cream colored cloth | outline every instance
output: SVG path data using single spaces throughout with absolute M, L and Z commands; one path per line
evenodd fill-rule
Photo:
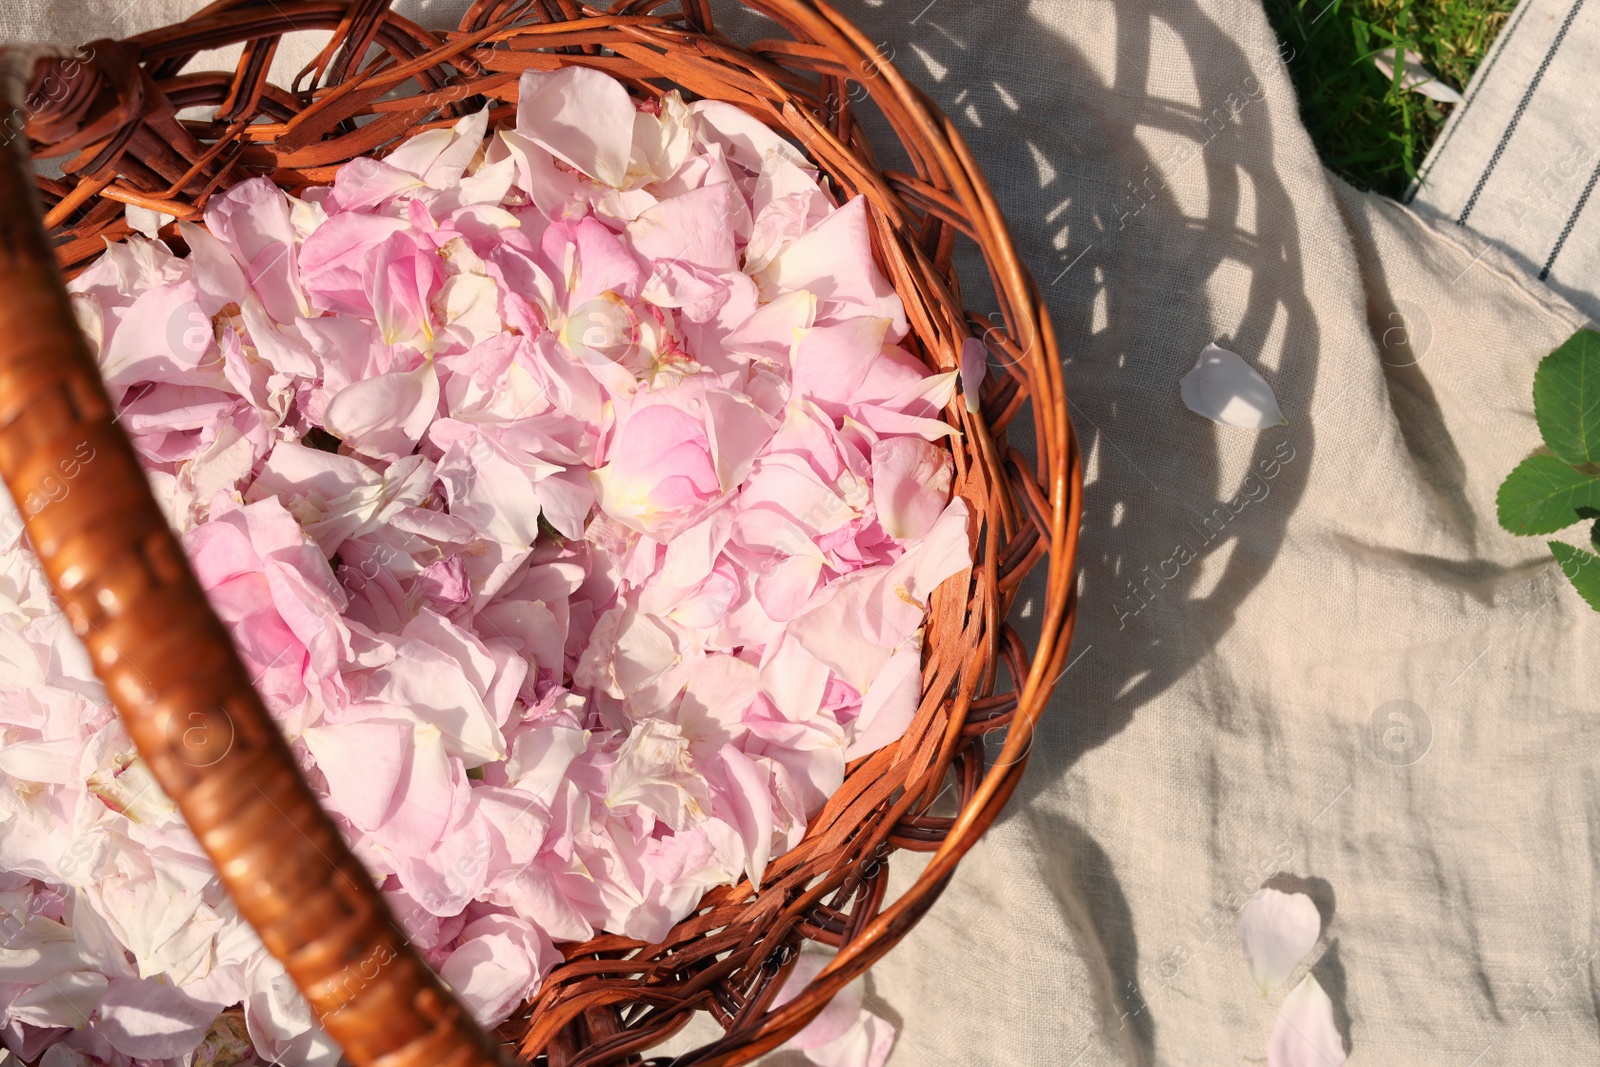
M 1493 500 L 1500 478 L 1538 443 L 1529 398 L 1534 364 L 1584 318 L 1500 257 L 1327 177 L 1297 117 L 1294 96 L 1259 4 L 1238 0 L 993 0 L 841 0 L 842 8 L 951 114 L 988 170 L 1023 255 L 1046 291 L 1065 355 L 1067 392 L 1087 457 L 1081 617 L 1072 656 L 1014 802 L 911 936 L 866 978 L 871 1004 L 900 1028 L 896 1067 L 1262 1063 L 1281 993 L 1264 1002 L 1249 978 L 1234 935 L 1234 912 L 1262 883 L 1310 892 L 1327 921 L 1312 969 L 1331 997 L 1354 1064 L 1467 1066 L 1589 1063 L 1600 1050 L 1600 793 L 1600 621 L 1562 581 L 1543 545 L 1498 531 Z M 1291 424 L 1259 434 L 1212 425 L 1181 406 L 1177 381 L 1212 340 L 1238 352 L 1269 379 Z M 127 11 L 3 0 L 0 24 L 8 35 L 65 41 L 157 25 L 195 4 L 136 1 Z M 772 32 L 748 15 L 725 24 L 736 37 Z M 893 861 L 897 886 L 912 877 L 915 856 Z M 1016 613 L 1025 627 L 1038 602 L 1024 594 Z

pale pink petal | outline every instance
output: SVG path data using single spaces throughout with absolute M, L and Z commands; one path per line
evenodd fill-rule
M 485 536 L 509 545 L 524 547 L 533 543 L 538 531 L 539 499 L 532 489 L 529 467 L 542 474 L 545 465 L 525 464 L 486 434 L 473 430 L 455 438 L 445 449 L 437 467 L 437 475 L 444 486 L 451 514 L 466 520 Z M 434 426 L 432 439 L 438 444 L 440 433 L 448 429 L 442 420 Z
M 1407 49 L 1401 62 L 1402 73 L 1400 81 L 1401 88 L 1411 90 L 1442 103 L 1460 104 L 1465 100 L 1460 92 L 1442 82 L 1426 67 L 1420 53 Z M 1394 81 L 1396 49 L 1392 46 L 1379 50 L 1373 57 L 1374 63 L 1387 80 Z
M 1267 1067 L 1342 1067 L 1347 1058 L 1342 1038 L 1335 1023 L 1331 1000 L 1312 974 L 1307 974 L 1283 1002 L 1268 1045 Z
M 625 182 L 632 145 L 635 109 L 623 85 L 604 73 L 574 64 L 552 72 L 529 70 L 522 74 L 519 84 L 517 132 L 537 143 L 574 168 L 599 181 L 620 188 Z
M 427 723 L 414 726 L 408 759 L 383 822 L 373 834 L 374 839 L 403 854 L 417 854 L 431 849 L 444 833 L 452 816 L 458 788 L 439 730 Z
M 772 558 L 764 561 L 755 583 L 756 595 L 763 609 L 769 617 L 778 622 L 786 622 L 792 619 L 805 607 L 816 590 L 824 564 L 819 554 L 798 554 L 787 558 Z
M 365 294 L 381 336 L 386 345 L 406 344 L 426 351 L 435 340 L 431 300 L 443 281 L 443 272 L 438 254 L 411 233 L 396 232 L 369 254 L 364 264 Z
M 286 324 L 311 312 L 298 278 L 298 237 L 291 219 L 288 197 L 267 177 L 257 177 L 240 183 L 209 200 L 205 215 L 207 229 L 234 255 L 272 319 Z
M 630 807 L 650 812 L 673 829 L 681 831 L 703 818 L 712 804 L 704 778 L 695 771 L 690 762 L 688 742 L 677 725 L 654 719 L 644 719 L 634 726 L 610 770 L 604 802 L 608 808 Z
M 719 796 L 718 810 L 726 812 L 730 822 L 737 828 L 745 848 L 745 871 L 754 887 L 759 889 L 763 872 L 771 854 L 773 819 L 770 772 L 758 765 L 733 745 L 725 745 L 718 754 L 729 785 Z
M 169 982 L 157 979 L 137 979 L 113 978 L 99 1005 L 99 1017 L 96 1028 L 118 1052 L 131 1057 L 156 1060 L 182 1056 L 199 1045 L 216 1013 L 215 1007 L 195 1001 Z
M 193 278 L 199 291 L 202 310 L 208 316 L 214 315 L 229 303 L 242 303 L 248 291 L 248 283 L 240 267 L 219 240 L 203 227 L 187 221 L 181 221 L 177 224 L 180 235 L 190 249 L 189 261 L 193 264 Z
M 620 239 L 597 220 L 591 217 L 575 223 L 559 223 L 546 230 L 541 241 L 541 251 L 560 278 L 565 279 L 569 314 L 605 293 L 615 293 L 627 304 L 637 296 L 642 272 L 638 263 Z
M 211 383 L 200 366 L 214 346 L 210 317 L 205 314 L 199 301 L 200 293 L 193 280 L 186 280 L 145 290 L 123 313 L 99 356 L 102 374 L 113 389 L 144 381 L 170 382 L 197 385 Z
M 784 247 L 756 277 L 765 292 L 808 290 L 823 300 L 839 304 L 855 313 L 890 319 L 889 339 L 896 342 L 908 331 L 902 301 L 872 260 L 866 200 L 858 195 L 803 236 Z
M 803 1051 L 824 1046 L 844 1036 L 856 1023 L 863 1009 L 863 996 L 859 983 L 851 983 L 842 988 L 813 1020 L 786 1044 Z M 774 1000 L 774 1007 L 781 1007 L 802 992 L 830 961 L 830 957 L 818 952 L 802 951 L 783 987 Z
M 491 1028 L 504 1021 L 521 1002 L 534 991 L 537 975 L 532 961 L 505 935 L 492 935 L 467 941 L 454 951 L 440 968 L 440 975 L 462 999 L 482 1027 Z
M 948 500 L 953 477 L 953 461 L 947 450 L 920 438 L 900 437 L 881 440 L 874 444 L 871 459 L 873 498 L 880 522 L 892 538 L 915 541 L 925 535 L 943 511 Z
M 748 475 L 756 457 L 777 430 L 777 422 L 743 395 L 728 390 L 712 389 L 705 393 L 707 443 L 713 455 L 719 483 L 723 491 L 729 491 L 741 484 Z
M 371 315 L 371 310 L 364 283 L 368 253 L 408 226 L 404 219 L 359 212 L 338 212 L 306 239 L 299 251 L 298 258 L 309 297 L 318 307 L 354 315 Z
M 426 183 L 417 175 L 394 165 L 389 160 L 381 161 L 358 156 L 339 167 L 334 183 L 330 207 L 337 205 L 338 213 L 373 208 L 401 194 L 413 192 L 426 187 Z
M 981 389 L 987 373 L 987 349 L 983 342 L 976 338 L 968 337 L 963 342 L 959 365 L 961 389 L 964 396 L 966 409 L 970 413 L 977 413 L 981 408 Z
M 440 391 L 433 361 L 428 360 L 409 371 L 397 371 L 356 382 L 337 393 L 329 402 L 325 415 L 325 423 L 329 431 L 363 454 L 375 457 L 391 457 L 409 454 L 437 415 Z
M 363 830 L 376 830 L 390 806 L 405 767 L 406 754 L 412 740 L 412 728 L 408 722 L 372 719 L 364 721 L 317 726 L 304 731 L 301 735 L 327 780 L 333 807 Z
M 1320 914 L 1311 899 L 1304 894 L 1283 892 L 1270 888 L 1262 888 L 1240 909 L 1237 919 L 1237 930 L 1244 956 L 1257 986 L 1264 997 L 1284 982 L 1314 947 L 1322 931 Z
M 658 203 L 627 226 L 627 234 L 635 250 L 653 264 L 660 277 L 667 279 L 670 291 L 671 268 L 679 265 L 697 267 L 709 272 L 733 271 L 739 267 L 731 222 L 735 189 L 724 181 Z
M 889 320 L 861 316 L 836 325 L 813 327 L 798 338 L 793 351 L 793 387 L 796 394 L 840 405 L 856 402 L 856 395 L 883 349 Z M 913 372 L 913 376 L 919 380 L 921 375 Z
M 895 650 L 880 670 L 863 696 L 860 712 L 849 724 L 847 732 L 852 738 L 845 752 L 846 761 L 866 755 L 900 738 L 912 722 L 921 697 L 921 649 L 919 641 Z
M 505 758 L 504 741 L 490 709 L 485 705 L 485 693 L 456 658 L 427 641 L 415 638 L 398 641 L 396 661 L 374 672 L 371 679 L 373 698 L 408 710 L 442 732 L 445 750 L 472 766 Z
M 91 970 L 75 970 L 53 975 L 41 983 L 16 995 L 3 1010 L 7 1020 L 45 1027 L 71 1027 L 78 1030 L 86 1025 L 107 992 L 108 980 L 105 974 Z
M 807 722 L 818 713 L 828 678 L 828 669 L 806 650 L 799 640 L 786 637 L 778 644 L 775 653 L 769 645 L 769 657 L 761 666 L 762 688 L 779 712 L 792 722 Z
M 452 128 L 432 130 L 413 137 L 385 157 L 385 163 L 416 176 L 433 188 L 444 189 L 458 184 L 476 153 L 483 147 L 490 110 L 486 107 L 460 119 Z

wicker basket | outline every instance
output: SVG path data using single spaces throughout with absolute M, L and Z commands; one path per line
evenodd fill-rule
M 0 152 L 0 198 L 12 205 L 42 201 L 43 229 L 29 211 L 6 211 L 0 224 L 0 466 L 49 577 L 147 763 L 214 860 L 223 883 L 356 1065 L 435 1067 L 503 1062 L 508 1043 L 526 1060 L 558 1065 L 628 1064 L 706 1009 L 727 1035 L 673 1064 L 743 1064 L 787 1039 L 912 928 L 1018 784 L 1033 727 L 1064 664 L 1072 627 L 1082 472 L 1049 321 L 978 167 L 949 121 L 842 17 L 817 0 L 753 0 L 789 37 L 739 46 L 713 29 L 708 0 L 621 0 L 607 11 L 564 0 L 476 0 L 456 32 L 430 32 L 388 11 L 386 0 L 219 0 L 184 23 L 120 42 L 96 41 L 72 55 L 29 60 L 7 133 L 22 122 L 34 157 L 62 159 L 62 179 L 35 178 L 15 152 Z M 771 863 L 759 893 L 747 882 L 716 890 L 659 945 L 608 935 L 570 946 L 535 998 L 493 1037 L 482 1034 L 410 946 L 301 777 L 161 517 L 74 323 L 56 264 L 70 275 L 127 232 L 126 203 L 196 219 L 211 193 L 264 173 L 288 190 L 331 181 L 340 164 L 492 104 L 492 122 L 511 122 L 521 71 L 588 64 L 622 79 L 641 96 L 670 88 L 735 104 L 796 140 L 843 194 L 867 197 L 878 261 L 902 298 L 913 333 L 906 344 L 934 369 L 954 368 L 964 339 L 979 332 L 994 358 L 978 414 L 954 401 L 956 488 L 971 508 L 974 567 L 936 590 L 928 622 L 922 703 L 904 740 L 856 761 L 799 846 Z M 984 255 L 1005 329 L 964 312 L 951 259 L 963 237 Z M 332 41 L 288 90 L 265 81 L 281 36 L 295 30 L 332 30 Z M 1003 620 L 1023 578 L 1048 557 L 1034 656 Z M 838 957 L 795 999 L 771 1008 L 803 938 L 838 947 Z M 870 98 L 896 134 L 912 172 L 882 169 L 854 110 Z M 886 903 L 888 856 L 901 848 L 935 853 L 909 892 Z M 196 52 L 243 42 L 242 58 L 233 72 L 179 73 Z M 97 457 L 68 496 L 46 492 L 55 471 L 87 442 Z M 1004 435 L 1028 408 L 1038 461 L 1029 464 Z M 952 777 L 960 800 L 956 817 L 929 814 Z M 983 735 L 1009 726 L 1003 750 L 986 769 Z M 188 108 L 215 112 L 207 121 L 179 117 Z

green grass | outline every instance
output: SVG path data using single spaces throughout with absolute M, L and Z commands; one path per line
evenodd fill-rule
M 1372 61 L 1374 54 L 1390 46 L 1419 53 L 1427 67 L 1446 83 L 1462 91 L 1515 5 L 1515 0 L 1264 0 L 1267 13 L 1279 37 L 1294 50 L 1288 66 L 1298 94 L 1302 117 L 1326 164 L 1358 187 L 1398 197 L 1411 181 L 1448 117 L 1449 108 L 1387 80 Z

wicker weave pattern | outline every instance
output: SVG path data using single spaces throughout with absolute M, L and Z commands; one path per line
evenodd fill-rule
M 791 35 L 740 47 L 715 31 L 705 1 L 624 0 L 605 11 L 569 0 L 477 0 L 456 32 L 429 32 L 389 12 L 385 0 L 220 0 L 184 23 L 122 42 L 101 41 L 35 66 L 24 113 L 33 155 L 63 158 L 64 179 L 37 182 L 55 258 L 70 274 L 127 231 L 124 203 L 196 219 L 211 193 L 264 173 L 289 190 L 331 181 L 339 165 L 491 103 L 492 121 L 511 122 L 520 73 L 579 62 L 611 73 L 645 96 L 672 86 L 740 106 L 798 141 L 845 195 L 867 197 L 877 258 L 905 303 L 912 350 L 937 370 L 953 369 L 963 340 L 979 330 L 1003 371 L 988 381 L 978 416 L 954 401 L 956 488 L 972 510 L 973 571 L 944 583 L 931 599 L 921 706 L 903 741 L 857 761 L 796 849 L 771 862 L 759 894 L 747 883 L 716 890 L 658 946 L 607 935 L 565 949 L 567 960 L 500 1036 L 555 1067 L 626 1063 L 706 1009 L 729 1031 L 722 1041 L 675 1061 L 682 1066 L 743 1063 L 781 1043 L 912 928 L 1010 795 L 1024 767 L 1032 728 L 1065 661 L 1075 603 L 1074 567 L 1082 477 L 1050 325 L 980 172 L 948 120 L 844 19 L 816 0 L 752 1 Z M 409 946 L 299 775 L 151 498 L 73 322 L 37 224 L 11 214 L 0 231 L 0 470 L 27 515 L 30 537 L 141 750 L 216 862 L 227 886 L 358 1065 L 487 1064 L 494 1054 Z M 982 249 L 1007 330 L 965 314 L 951 260 L 959 236 Z M 281 35 L 305 29 L 334 30 L 333 41 L 288 89 L 264 80 Z M 1022 578 L 1046 559 L 1041 632 L 1033 657 L 1003 621 Z M 799 998 L 768 1010 L 804 937 L 839 947 L 839 956 Z M 912 163 L 909 174 L 879 167 L 853 109 L 869 96 L 890 122 Z M 888 856 L 898 847 L 936 853 L 906 896 L 886 904 Z M 235 72 L 178 74 L 198 50 L 245 42 Z M 1038 460 L 1030 466 L 1005 440 L 1006 427 L 1030 408 Z M 952 775 L 960 801 L 957 817 L 928 814 Z M 0 194 L 18 204 L 24 179 L 13 164 L 0 177 Z M 1010 727 L 995 766 L 985 768 L 984 734 Z M 71 493 L 46 491 L 76 456 Z M 195 107 L 216 111 L 203 121 L 178 116 Z

